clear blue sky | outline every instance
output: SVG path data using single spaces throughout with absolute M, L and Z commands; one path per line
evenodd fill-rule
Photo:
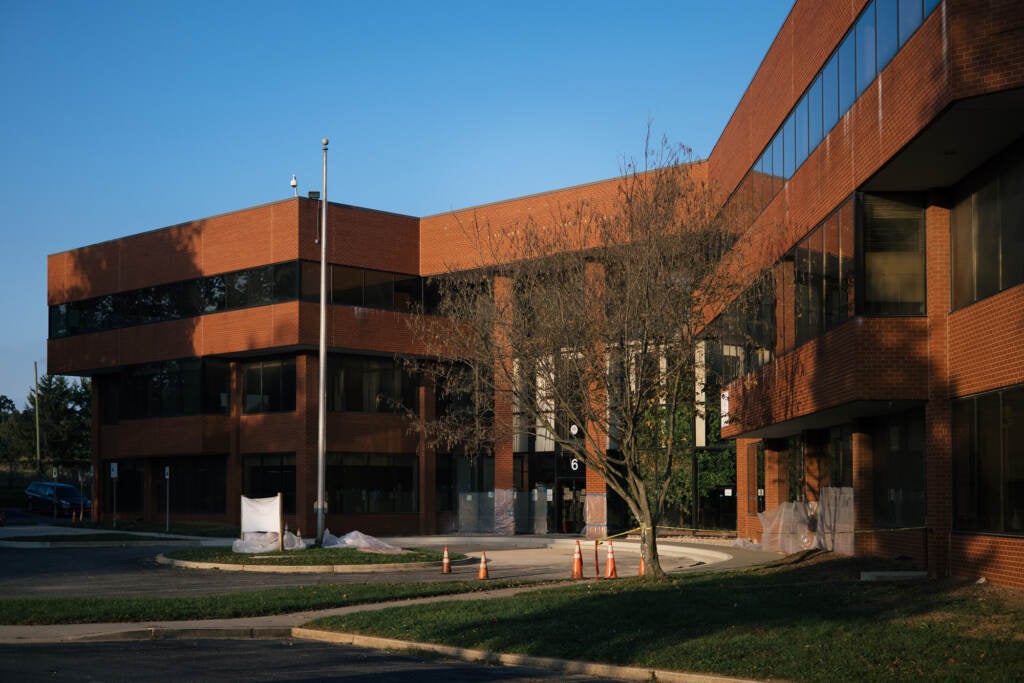
M 721 4 L 704 0 L 539 2 L 267 2 L 0 0 L 0 191 L 2 248 L 0 252 L 0 391 L 22 408 L 32 383 L 33 360 L 45 371 L 47 320 L 45 296 L 47 254 L 288 197 L 293 172 L 303 193 L 320 185 L 320 138 L 330 137 L 330 200 L 419 216 L 617 176 L 622 158 L 640 153 L 646 126 L 707 156 L 791 7 L 790 0 L 745 0 Z

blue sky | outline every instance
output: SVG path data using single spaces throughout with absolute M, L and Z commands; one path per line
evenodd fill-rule
M 617 176 L 623 158 L 640 153 L 648 119 L 654 131 L 707 156 L 791 7 L 790 0 L 577 2 L 198 2 L 0 0 L 0 201 L 3 205 L 0 258 L 0 320 L 0 390 L 22 407 L 32 383 L 33 360 L 45 371 L 47 320 L 45 296 L 47 254 L 288 197 L 293 172 L 303 193 L 320 185 L 320 138 L 330 137 L 330 200 L 413 215 L 424 215 Z

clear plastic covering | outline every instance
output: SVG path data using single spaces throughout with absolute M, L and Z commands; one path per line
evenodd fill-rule
M 279 548 L 279 534 L 275 532 L 248 532 L 243 534 L 243 538 L 235 540 L 232 545 L 233 552 L 250 554 L 276 552 Z M 283 550 L 301 550 L 307 547 L 305 540 L 291 532 L 286 530 L 283 539 Z
M 797 502 L 782 503 L 777 508 L 757 514 L 763 527 L 762 549 L 790 553 L 813 548 L 824 549 L 846 555 L 852 555 L 854 548 L 854 504 L 852 487 L 821 487 L 820 500 L 811 503 Z
M 802 502 L 788 502 L 780 504 L 777 508 L 757 514 L 762 526 L 762 548 L 771 551 L 779 551 L 789 554 L 812 548 L 819 547 L 816 534 L 812 527 L 807 505 Z
M 358 531 L 353 531 L 340 537 L 332 535 L 327 528 L 323 537 L 322 548 L 352 548 L 367 552 L 387 554 L 399 554 L 407 552 L 403 549 L 389 544 L 381 540 Z

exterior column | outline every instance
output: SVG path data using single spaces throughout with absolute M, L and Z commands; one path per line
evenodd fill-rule
M 502 368 L 496 368 L 495 373 L 494 418 L 494 533 L 500 535 L 513 535 L 515 531 L 515 504 L 512 417 L 513 410 L 511 393 L 505 379 L 508 375 Z M 512 293 L 510 279 L 506 276 L 496 276 L 494 282 L 494 294 L 498 311 L 510 310 Z M 499 358 L 496 363 L 512 363 L 512 358 Z
M 241 527 L 240 497 L 243 492 L 243 479 L 244 475 L 240 452 L 240 438 L 242 403 L 243 399 L 242 394 L 241 365 L 236 362 L 230 364 L 229 380 L 230 384 L 229 393 L 229 413 L 228 417 L 229 439 L 229 448 L 226 466 L 227 470 L 226 515 L 228 523 L 234 526 Z
M 736 529 L 738 538 L 759 538 L 762 530 L 757 515 L 757 497 L 756 454 L 758 439 L 736 439 L 736 486 L 737 504 Z
M 421 534 L 435 534 L 437 530 L 436 497 L 436 449 L 428 445 L 426 435 L 421 431 L 417 446 L 417 452 L 419 464 L 419 529 Z M 424 382 L 418 389 L 418 417 L 423 422 L 433 420 L 435 416 L 435 393 L 433 384 L 427 386 Z
M 928 256 L 926 263 L 928 334 L 928 400 L 925 407 L 925 467 L 926 529 L 924 538 L 927 568 L 930 576 L 939 577 L 949 576 L 948 546 L 951 532 L 953 483 L 952 478 L 952 422 L 949 383 L 947 324 L 950 295 L 950 211 L 943 206 L 947 198 L 940 195 L 931 197 L 926 212 L 926 245 Z
M 854 423 L 852 437 L 852 453 L 854 501 L 854 532 L 874 529 L 873 496 L 873 451 L 872 438 L 863 421 L 858 420 Z M 876 544 L 869 534 L 855 533 L 854 540 L 854 555 L 869 554 Z

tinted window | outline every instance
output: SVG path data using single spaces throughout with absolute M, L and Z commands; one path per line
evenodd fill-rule
M 839 83 L 838 54 L 834 54 L 826 64 L 822 72 L 823 129 L 823 137 L 833 128 L 838 121 L 839 115 Z
M 925 296 L 924 269 L 924 209 L 919 197 L 908 195 L 865 195 L 862 199 L 862 239 L 865 313 L 872 314 L 920 315 L 924 313 Z
M 922 4 L 921 0 L 899 0 L 899 15 L 898 19 L 899 31 L 899 38 L 900 46 L 904 45 L 920 25 L 922 21 Z
M 795 156 L 796 140 L 794 116 L 792 114 L 786 121 L 783 128 L 784 162 L 783 175 L 787 180 L 791 177 L 795 169 Z
M 371 308 L 383 310 L 394 310 L 394 275 L 389 272 L 366 270 L 364 274 L 364 306 Z
M 874 79 L 876 74 L 875 31 L 875 6 L 872 2 L 865 9 L 855 27 L 856 35 L 857 67 L 857 93 L 862 93 Z
M 855 78 L 856 66 L 856 52 L 855 35 L 851 32 L 842 43 L 838 51 L 839 62 L 838 66 L 839 74 L 839 116 L 845 115 L 856 99 L 856 82 Z
M 809 90 L 807 98 L 808 114 L 808 122 L 809 152 L 815 149 L 820 142 L 823 136 L 822 125 L 823 116 L 822 107 L 822 79 L 820 75 L 812 84 Z
M 898 0 L 876 0 L 876 29 L 877 65 L 880 72 L 886 66 L 895 54 L 899 47 L 898 36 Z
M 808 99 L 806 96 L 801 99 L 796 108 L 794 117 L 795 127 L 795 151 L 796 157 L 795 164 L 795 168 L 799 168 L 806 158 L 808 153 Z
M 332 303 L 338 305 L 363 306 L 363 271 L 360 269 L 334 265 L 331 268 Z

